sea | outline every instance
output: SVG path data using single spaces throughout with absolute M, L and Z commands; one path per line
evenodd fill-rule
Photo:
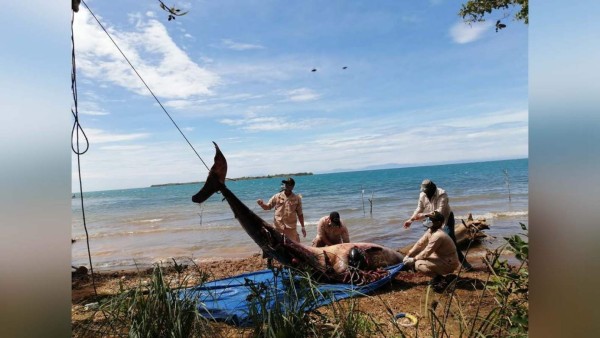
M 458 223 L 470 213 L 476 218 L 484 218 L 491 228 L 484 232 L 489 235 L 487 247 L 501 246 L 506 236 L 523 233 L 520 223 L 528 225 L 528 159 L 496 161 L 306 175 L 294 177 L 296 184 L 293 192 L 301 195 L 307 236 L 300 241 L 308 246 L 316 235 L 316 225 L 319 219 L 333 211 L 338 211 L 348 228 L 352 242 L 370 242 L 393 248 L 401 248 L 415 242 L 426 230 L 418 220 L 408 229 L 403 228 L 404 221 L 410 217 L 417 205 L 420 184 L 423 179 L 429 178 L 448 193 L 450 204 Z M 201 189 L 202 183 L 117 190 L 84 192 L 83 199 L 90 254 L 95 271 L 114 271 L 148 267 L 155 263 L 194 261 L 198 262 L 246 257 L 262 252 L 237 221 L 227 203 L 220 194 L 216 194 L 202 204 L 194 204 L 190 197 Z M 280 190 L 282 177 L 225 181 L 228 188 L 245 204 L 268 223 L 273 221 L 273 211 L 264 211 L 256 203 L 257 199 L 267 200 Z M 90 266 L 81 200 L 76 193 L 72 202 L 72 266 Z

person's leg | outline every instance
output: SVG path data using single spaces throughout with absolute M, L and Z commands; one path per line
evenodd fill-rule
M 441 281 L 443 277 L 439 270 L 439 266 L 434 262 L 428 259 L 424 260 L 419 260 L 415 261 L 414 266 L 416 271 L 420 272 L 432 278 L 428 283 L 430 285 L 437 285 Z
M 288 227 L 286 227 L 283 232 L 288 238 L 298 243 L 300 242 L 300 237 L 296 229 L 286 228 Z
M 468 271 L 472 269 L 471 265 L 466 259 L 462 252 L 458 247 L 456 242 L 455 231 L 454 232 L 455 224 L 455 220 L 453 212 L 451 212 L 446 226 L 444 230 L 449 236 L 452 240 L 455 245 L 457 252 L 459 261 L 462 265 L 465 270 Z

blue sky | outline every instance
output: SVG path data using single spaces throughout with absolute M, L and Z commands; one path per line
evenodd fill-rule
M 87 3 L 210 167 L 214 153 L 211 141 L 217 142 L 229 161 L 229 177 L 297 172 L 329 172 L 388 166 L 406 166 L 528 157 L 528 26 L 503 18 L 508 27 L 497 34 L 492 24 L 506 12 L 494 13 L 486 23 L 469 26 L 457 15 L 461 3 L 456 1 L 224 1 L 183 1 L 174 3 L 188 14 L 170 22 L 156 1 L 103 2 L 91 0 Z M 80 122 L 90 141 L 90 150 L 81 157 L 84 191 L 148 186 L 152 184 L 205 180 L 207 170 L 84 6 L 75 17 L 75 39 L 78 73 L 78 95 Z M 73 156 L 73 190 L 77 190 L 77 161 Z

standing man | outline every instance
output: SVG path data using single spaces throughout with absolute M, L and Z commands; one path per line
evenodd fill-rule
M 444 231 L 438 230 L 442 227 L 445 217 L 439 212 L 435 210 L 429 218 L 431 221 L 429 228 L 425 233 L 409 251 L 402 262 L 408 265 L 414 264 L 415 270 L 423 273 L 433 278 L 431 284 L 436 284 L 440 282 L 443 276 L 452 273 L 459 265 L 457 250 L 455 245 L 450 237 Z
M 448 197 L 444 189 L 439 188 L 429 179 L 425 179 L 421 184 L 420 194 L 419 196 L 418 205 L 413 214 L 404 224 L 404 228 L 409 228 L 413 221 L 422 219 L 426 217 L 432 216 L 434 211 L 437 211 L 444 216 L 443 231 L 448 234 L 456 246 L 456 240 L 454 231 L 455 223 L 454 215 L 449 205 Z M 458 248 L 456 248 L 459 260 L 461 263 L 465 271 L 469 271 L 473 268 Z
M 317 235 L 312 243 L 312 247 L 321 247 L 350 242 L 348 229 L 342 222 L 338 212 L 334 211 L 329 216 L 325 216 L 320 219 L 317 225 Z
M 306 233 L 302 209 L 302 202 L 300 197 L 292 192 L 295 185 L 295 180 L 291 177 L 286 180 L 281 181 L 284 185 L 284 190 L 272 196 L 268 203 L 264 203 L 263 199 L 258 199 L 256 203 L 265 210 L 270 210 L 275 207 L 274 220 L 274 226 L 280 233 L 284 234 L 290 239 L 297 242 L 300 242 L 300 238 L 296 229 L 298 220 L 300 221 L 303 237 L 306 237 Z

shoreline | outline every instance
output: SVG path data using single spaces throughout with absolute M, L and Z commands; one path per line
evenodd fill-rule
M 407 336 L 427 336 L 430 328 L 428 313 L 424 304 L 427 299 L 431 302 L 445 302 L 448 296 L 444 293 L 436 293 L 426 296 L 429 292 L 429 277 L 417 272 L 401 271 L 393 280 L 371 294 L 339 301 L 340 307 L 355 303 L 354 311 L 367 314 L 370 318 L 387 327 L 385 332 L 394 335 L 397 331 L 390 319 L 390 311 L 394 313 L 404 312 L 414 314 L 422 324 L 416 327 L 408 328 L 404 331 Z M 120 290 L 139 287 L 148 284 L 152 276 L 153 266 L 135 268 L 95 272 L 94 277 L 98 295 L 96 297 L 90 274 L 80 275 L 73 274 L 71 306 L 73 337 L 87 337 L 85 327 L 103 319 L 102 314 L 85 306 L 119 294 Z M 165 262 L 161 269 L 165 280 L 177 283 L 185 280 L 185 287 L 197 286 L 202 279 L 210 281 L 239 275 L 243 273 L 266 270 L 266 261 L 259 252 L 251 255 L 232 259 L 218 259 L 200 262 L 178 262 L 179 272 L 172 262 Z M 490 275 L 481 259 L 490 248 L 483 244 L 469 250 L 467 259 L 475 269 L 466 273 L 460 269 L 454 273 L 459 277 L 455 291 L 456 295 L 460 300 L 465 315 L 474 316 L 483 309 L 477 307 L 477 302 L 483 299 L 482 307 L 487 311 L 495 305 L 495 300 L 490 293 L 483 294 L 481 289 L 488 279 Z M 212 325 L 219 328 L 225 337 L 248 335 L 247 329 L 216 322 Z M 502 256 L 514 261 L 514 255 L 506 251 Z M 449 328 L 450 332 L 458 334 L 459 326 Z M 329 309 L 325 307 L 318 310 L 328 313 Z
M 231 253 L 225 256 L 196 257 L 185 255 L 152 259 L 152 262 L 144 262 L 125 265 L 113 266 L 97 266 L 94 263 L 94 273 L 101 274 L 128 273 L 133 273 L 150 269 L 158 264 L 168 268 L 174 265 L 173 260 L 178 264 L 193 265 L 203 266 L 202 265 L 219 263 L 223 264 L 244 261 L 262 255 L 262 251 L 258 248 L 254 250 L 244 250 L 237 253 Z M 479 262 L 482 257 L 486 254 L 487 250 L 494 251 L 499 247 L 497 239 L 491 238 L 482 240 L 471 247 L 468 252 L 468 258 L 469 262 L 474 261 Z M 392 249 L 405 255 L 414 243 L 405 246 L 392 248 Z M 508 254 L 502 256 L 511 264 L 515 263 L 514 256 Z M 71 265 L 75 268 L 83 266 L 89 269 L 89 261 L 84 264 Z

